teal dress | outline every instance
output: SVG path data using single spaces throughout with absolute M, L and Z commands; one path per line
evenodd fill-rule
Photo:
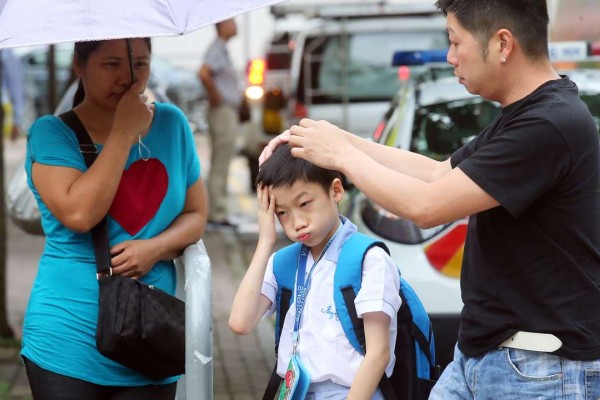
M 115 386 L 136 386 L 174 382 L 177 378 L 154 381 L 103 356 L 97 351 L 95 342 L 98 308 L 98 286 L 91 234 L 74 232 L 60 223 L 42 201 L 31 179 L 32 163 L 73 168 L 82 171 L 88 169 L 79 151 L 76 136 L 57 116 L 44 116 L 33 124 L 28 135 L 26 167 L 29 185 L 39 205 L 46 242 L 32 290 L 25 316 L 21 354 L 42 368 L 60 374 L 97 384 Z M 183 113 L 174 105 L 157 103 L 152 127 L 143 140 L 147 150 L 132 145 L 118 190 L 108 214 L 108 226 L 110 247 L 128 240 L 153 238 L 167 228 L 183 211 L 187 189 L 200 178 L 200 165 L 193 136 Z M 176 272 L 172 261 L 160 261 L 141 279 L 174 295 L 176 287 Z

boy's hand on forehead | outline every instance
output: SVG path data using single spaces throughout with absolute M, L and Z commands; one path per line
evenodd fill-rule
M 271 193 L 270 188 L 266 186 L 260 185 L 257 188 L 258 215 L 259 229 L 259 242 L 263 242 L 271 246 L 275 243 L 276 239 L 275 218 L 275 198 Z

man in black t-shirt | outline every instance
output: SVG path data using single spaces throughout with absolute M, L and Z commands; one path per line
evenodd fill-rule
M 450 44 L 447 60 L 454 68 L 454 74 L 469 92 L 499 103 L 503 108 L 493 124 L 444 162 L 437 162 L 424 156 L 366 141 L 324 121 L 303 120 L 270 142 L 260 159 L 265 160 L 279 143 L 289 141 L 294 155 L 326 168 L 342 171 L 360 190 L 384 208 L 427 228 L 470 216 L 461 279 L 463 307 L 458 344 L 453 362 L 447 367 L 429 399 L 565 399 L 600 399 L 600 147 L 597 129 L 587 108 L 579 98 L 576 84 L 554 71 L 548 56 L 548 16 L 546 0 L 438 0 L 436 5 L 445 13 Z

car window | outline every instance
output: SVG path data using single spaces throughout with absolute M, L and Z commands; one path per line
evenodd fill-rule
M 413 140 L 411 146 L 411 150 L 438 160 L 445 160 L 455 151 L 468 142 L 492 123 L 500 110 L 498 104 L 484 100 L 478 97 L 465 99 L 422 107 L 418 108 L 415 115 L 415 123 L 413 129 Z M 600 94 L 583 94 L 579 97 L 588 105 L 600 134 Z
M 500 109 L 497 103 L 489 102 L 477 97 L 464 99 L 421 107 L 416 110 L 412 146 L 411 150 L 427 156 L 437 160 L 445 160 L 456 150 L 467 143 L 485 128 L 492 123 Z
M 353 102 L 366 101 L 386 101 L 399 89 L 398 68 L 390 66 L 394 51 L 402 50 L 438 49 L 447 47 L 447 33 L 441 31 L 403 32 L 358 32 L 346 35 L 315 38 L 307 42 L 301 74 L 298 99 L 305 101 L 306 93 L 302 93 L 305 88 L 304 82 L 310 82 L 311 103 L 318 104 L 339 103 L 345 101 Z

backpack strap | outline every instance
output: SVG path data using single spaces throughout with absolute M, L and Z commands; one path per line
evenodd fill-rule
M 417 374 L 419 378 L 426 378 L 435 377 L 434 371 L 436 367 L 435 362 L 435 344 L 432 325 L 428 315 L 422 303 L 418 300 L 418 296 L 412 287 L 401 277 L 401 291 L 402 301 L 406 303 L 411 313 L 411 320 L 410 333 L 416 343 L 416 351 L 424 354 L 428 364 L 423 364 L 420 357 L 417 357 Z
M 375 246 L 381 247 L 389 254 L 389 250 L 384 243 L 358 232 L 347 239 L 340 253 L 334 279 L 334 298 L 337 313 L 345 333 L 352 346 L 361 354 L 366 354 L 366 340 L 364 330 L 364 323 L 362 319 L 358 318 L 354 302 L 362 284 L 362 268 L 367 251 Z M 399 312 L 398 318 L 406 318 L 410 326 L 411 335 L 415 341 L 415 351 L 422 350 L 428 361 L 428 365 L 417 365 L 417 376 L 429 378 L 434 365 L 433 341 L 431 324 L 422 304 L 414 299 L 418 299 L 412 288 L 401 277 L 400 282 L 401 286 L 400 295 L 406 306 L 402 307 L 406 315 L 402 316 Z M 397 397 L 389 378 L 384 373 L 378 385 L 385 399 L 391 399 Z M 416 315 L 411 314 L 411 309 L 419 310 Z M 428 332 L 428 339 L 423 332 Z M 419 364 L 419 356 L 415 361 Z
M 380 247 L 390 254 L 389 250 L 384 243 L 357 231 L 346 240 L 340 253 L 334 277 L 334 300 L 339 318 L 345 333 L 352 346 L 362 355 L 366 355 L 366 340 L 364 330 L 364 321 L 358 317 L 354 301 L 361 287 L 362 281 L 362 269 L 365 256 L 369 249 L 376 246 Z M 396 397 L 388 377 L 384 373 L 378 385 L 385 399 L 392 399 Z
M 293 291 L 295 283 L 296 273 L 298 266 L 298 258 L 301 248 L 301 243 L 294 243 L 281 249 L 275 253 L 273 261 L 273 270 L 277 283 L 276 306 L 277 310 L 276 317 L 275 333 L 276 353 L 277 351 L 282 329 L 286 314 L 292 302 Z
M 356 232 L 347 238 L 342 247 L 338 260 L 334 277 L 334 300 L 339 319 L 346 336 L 352 345 L 359 353 L 364 355 L 366 352 L 366 346 L 363 321 L 357 315 L 354 300 L 361 287 L 362 281 L 362 268 L 364 259 L 368 250 L 376 245 L 382 248 L 389 254 L 389 251 L 384 243 L 359 232 Z
M 273 271 L 277 282 L 276 307 L 275 338 L 275 348 L 276 362 L 262 400 L 272 400 L 275 396 L 282 379 L 277 375 L 277 365 L 278 349 L 283 326 L 286 315 L 292 302 L 296 273 L 298 265 L 298 258 L 301 248 L 301 243 L 294 243 L 281 249 L 275 253 L 273 260 Z

